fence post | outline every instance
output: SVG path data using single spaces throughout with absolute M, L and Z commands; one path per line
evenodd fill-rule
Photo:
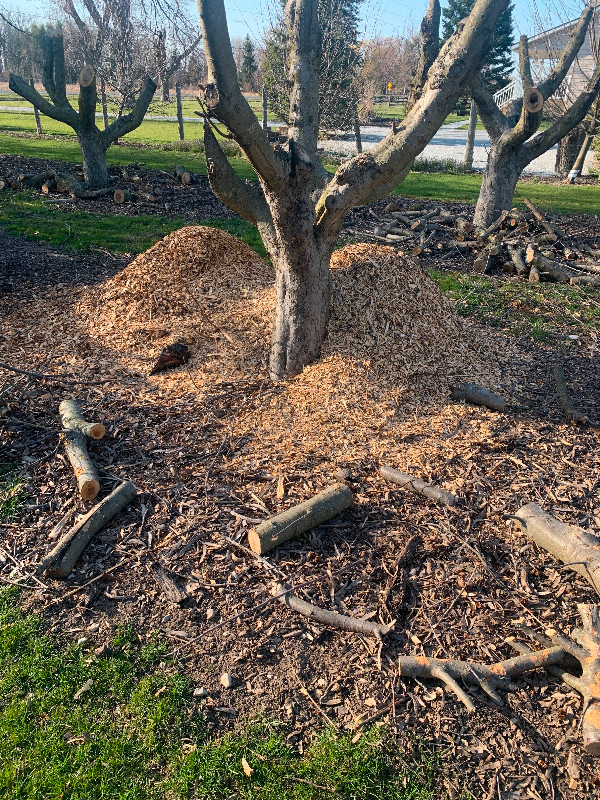
M 40 115 L 38 108 L 34 105 L 34 113 L 36 125 L 37 134 L 40 135 L 42 134 L 42 129 Z M 29 82 L 31 87 L 35 89 L 34 81 L 32 77 Z
M 181 89 L 180 84 L 177 82 L 175 85 L 176 94 L 177 116 L 178 125 L 179 133 L 179 140 L 184 142 L 184 135 L 183 114 L 182 110 Z
M 266 84 L 263 83 L 262 90 L 262 124 L 263 130 L 267 130 L 268 126 L 267 119 L 267 89 Z
M 474 100 L 471 100 L 471 105 L 467 138 L 464 160 L 464 166 L 466 171 L 471 171 L 473 166 L 474 146 L 475 135 L 477 119 L 477 108 Z

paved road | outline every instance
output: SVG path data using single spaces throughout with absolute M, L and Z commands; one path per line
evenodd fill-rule
M 460 122 L 443 125 L 427 146 L 419 158 L 442 160 L 449 159 L 463 163 L 467 135 L 466 122 Z M 556 152 L 556 146 L 534 161 L 525 168 L 524 172 L 532 174 L 549 175 L 555 174 L 554 167 Z M 491 140 L 485 131 L 476 131 L 473 167 L 481 169 L 485 168 Z M 363 150 L 367 151 L 372 148 L 390 132 L 390 127 L 370 126 L 362 126 L 361 131 Z M 355 154 L 355 145 L 353 140 L 327 140 L 319 142 L 321 147 L 336 153 Z M 586 160 L 585 172 L 593 160 L 593 154 L 591 150 Z

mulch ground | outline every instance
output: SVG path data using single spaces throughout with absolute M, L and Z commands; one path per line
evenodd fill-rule
M 409 386 L 392 400 L 363 393 L 369 375 L 338 367 L 348 353 L 329 354 L 337 383 L 328 380 L 325 368 L 284 385 L 269 384 L 258 361 L 239 359 L 256 340 L 232 322 L 202 357 L 176 372 L 147 377 L 161 338 L 106 337 L 105 318 L 90 326 L 89 300 L 116 286 L 125 261 L 101 256 L 77 256 L 1 234 L 0 359 L 15 366 L 85 381 L 75 386 L 3 372 L 7 404 L 2 411 L 2 463 L 16 465 L 26 476 L 28 497 L 22 521 L 1 526 L 0 578 L 26 584 L 25 605 L 45 615 L 51 630 L 67 640 L 85 637 L 91 650 L 110 642 L 117 627 L 129 622 L 144 640 L 158 633 L 207 697 L 201 700 L 208 727 L 223 732 L 260 713 L 286 722 L 289 742 L 302 748 L 324 724 L 357 736 L 370 718 L 389 725 L 404 752 L 433 747 L 441 754 L 440 796 L 519 799 L 600 797 L 599 764 L 581 751 L 580 740 L 580 696 L 542 672 L 525 675 L 498 707 L 478 690 L 471 690 L 478 712 L 471 714 L 435 682 L 403 680 L 396 669 L 399 654 L 433 655 L 492 663 L 513 654 L 506 636 L 519 636 L 519 624 L 569 634 L 578 624 L 577 603 L 597 600 L 589 585 L 530 543 L 509 518 L 524 503 L 537 502 L 556 517 L 598 533 L 600 527 L 598 426 L 600 422 L 597 338 L 585 330 L 571 345 L 534 345 L 528 338 L 505 340 L 495 331 L 470 325 L 467 333 L 481 343 L 481 353 L 502 349 L 497 362 L 487 355 L 494 384 L 508 399 L 505 414 L 452 402 L 434 393 L 431 402 Z M 102 417 L 109 434 L 90 448 L 101 472 L 103 496 L 122 478 L 135 481 L 140 499 L 95 538 L 67 583 L 33 576 L 57 523 L 84 511 L 59 439 L 58 402 L 75 395 L 91 417 Z M 263 563 L 244 551 L 249 526 L 343 478 L 355 495 L 355 505 L 339 517 L 269 554 Z M 395 625 L 384 642 L 319 627 L 269 599 L 274 579 L 300 586 L 298 593 L 322 607 Z M 455 491 L 461 501 L 450 509 L 384 483 L 377 474 L 383 462 Z M 588 425 L 568 425 L 555 395 L 552 376 L 555 362 L 563 363 L 572 395 L 591 420 Z M 150 566 L 158 562 L 187 593 L 185 601 L 173 606 L 157 584 Z M 413 535 L 424 542 L 404 575 L 396 570 L 397 559 Z M 257 295 L 253 332 L 263 326 L 268 303 Z M 219 679 L 225 671 L 233 676 L 233 687 L 225 690 Z M 217 290 L 211 313 L 224 313 Z M 239 300 L 245 312 L 254 294 Z

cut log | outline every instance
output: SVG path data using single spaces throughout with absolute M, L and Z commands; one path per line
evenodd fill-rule
M 38 574 L 45 570 L 51 577 L 62 578 L 68 578 L 81 554 L 94 535 L 100 530 L 136 497 L 137 491 L 131 482 L 123 482 L 109 495 L 100 502 L 89 512 L 63 537 L 52 551 L 43 560 L 38 569 Z
M 558 262 L 550 259 L 540 254 L 536 253 L 531 261 L 531 264 L 536 266 L 540 273 L 545 272 L 556 281 L 562 283 L 566 283 L 568 284 L 573 276 L 573 272 Z
M 291 588 L 284 584 L 280 584 L 275 587 L 275 594 L 280 602 L 303 616 L 326 626 L 366 635 L 373 635 L 380 639 L 392 630 L 392 626 L 352 617 L 323 609 L 299 598 L 291 593 Z
M 41 190 L 43 194 L 47 195 L 57 190 L 57 184 L 56 180 L 52 178 L 41 185 Z
M 541 275 L 540 271 L 538 267 L 535 263 L 531 263 L 528 279 L 529 283 L 539 283 L 541 280 Z
M 130 191 L 121 189 L 116 189 L 113 195 L 113 199 L 115 203 L 120 204 L 132 201 L 132 194 Z
M 64 431 L 64 445 L 68 457 L 76 475 L 80 496 L 85 500 L 91 500 L 96 497 L 100 489 L 99 476 L 89 456 L 87 449 L 88 438 L 99 439 L 104 435 L 105 429 L 101 423 L 88 423 L 83 417 L 83 412 L 77 403 L 72 400 L 64 400 L 59 407 L 59 414 Z
M 530 503 L 517 510 L 515 517 L 524 528 L 528 538 L 553 555 L 571 569 L 584 577 L 600 596 L 600 538 L 578 527 L 561 522 L 550 515 L 536 504 Z
M 349 488 L 344 483 L 337 483 L 301 504 L 294 506 L 253 528 L 250 532 L 248 538 L 252 551 L 260 555 L 320 524 L 332 518 L 351 506 L 353 502 L 353 495 Z
M 528 270 L 527 266 L 524 261 L 522 249 L 508 244 L 507 249 L 512 262 L 516 270 L 517 274 L 522 275 L 526 275 Z
M 85 189 L 81 183 L 73 177 L 65 173 L 56 173 L 55 177 L 57 185 L 57 191 L 67 193 L 73 197 L 79 199 L 95 199 L 106 195 L 111 192 L 111 188 L 105 188 L 93 190 Z
M 600 275 L 576 275 L 571 277 L 569 283 L 572 285 L 580 285 L 585 286 L 600 287 Z
M 554 377 L 557 394 L 561 402 L 567 418 L 572 421 L 578 423 L 587 422 L 588 418 L 586 415 L 576 409 L 571 400 L 566 384 L 566 380 L 563 368 L 560 365 L 556 365 L 554 371 Z
M 380 467 L 380 474 L 383 479 L 411 489 L 417 493 L 448 506 L 452 506 L 456 503 L 456 498 L 454 494 L 440 487 L 425 482 L 420 479 L 387 466 Z
M 460 401 L 464 401 L 476 405 L 483 406 L 502 413 L 505 409 L 505 401 L 503 397 L 473 383 L 463 383 L 451 387 L 451 399 Z

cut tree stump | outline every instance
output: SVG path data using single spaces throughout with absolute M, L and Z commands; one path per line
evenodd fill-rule
M 440 487 L 427 483 L 420 479 L 387 466 L 380 467 L 380 474 L 383 479 L 411 489 L 416 492 L 435 501 L 452 507 L 456 503 L 456 498 L 454 494 Z
M 502 413 L 505 409 L 505 401 L 503 397 L 479 386 L 473 383 L 463 383 L 451 387 L 451 399 L 460 401 L 464 401 L 474 405 L 483 406 Z
M 283 543 L 332 518 L 351 506 L 353 502 L 353 496 L 348 486 L 342 483 L 336 483 L 310 499 L 298 505 L 294 506 L 262 523 L 250 531 L 248 537 L 249 543 L 253 552 L 262 555 Z
M 65 578 L 70 574 L 83 551 L 94 535 L 100 530 L 136 497 L 137 492 L 135 487 L 129 482 L 124 482 L 98 504 L 75 525 L 59 542 L 55 547 L 43 560 L 37 570 L 38 574 L 45 571 L 52 577 Z
M 600 538 L 579 527 L 564 523 L 551 516 L 535 503 L 530 503 L 519 509 L 514 516 L 524 528 L 526 536 L 570 568 L 584 577 L 600 596 Z
M 97 495 L 100 488 L 99 476 L 90 458 L 87 448 L 88 439 L 98 440 L 104 436 L 105 428 L 101 423 L 89 423 L 84 419 L 81 407 L 73 400 L 64 400 L 59 407 L 59 414 L 64 433 L 63 439 L 66 452 L 76 476 L 80 495 L 83 500 L 93 500 Z

